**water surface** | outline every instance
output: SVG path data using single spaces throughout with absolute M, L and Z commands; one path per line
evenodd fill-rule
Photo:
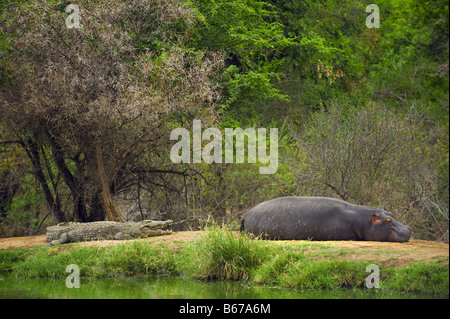
M 143 276 L 114 279 L 80 279 L 80 288 L 67 288 L 65 279 L 25 279 L 6 277 L 0 278 L 0 298 L 5 299 L 27 298 L 44 299 L 68 298 L 73 299 L 83 298 L 88 299 L 92 298 L 107 299 L 122 298 L 145 299 L 312 299 L 397 299 L 436 298 L 434 296 L 419 294 L 391 292 L 380 289 L 346 289 L 324 290 L 301 290 L 289 289 L 266 285 L 228 281 L 215 281 L 203 282 L 180 277 L 157 277 Z

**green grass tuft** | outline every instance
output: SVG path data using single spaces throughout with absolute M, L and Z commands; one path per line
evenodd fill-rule
M 251 270 L 260 265 L 268 253 L 267 247 L 262 246 L 259 242 L 249 239 L 246 234 L 237 235 L 228 229 L 214 228 L 207 233 L 207 235 L 196 239 L 188 245 L 185 245 L 180 265 L 183 273 L 196 279 L 241 280 L 249 279 Z
M 391 268 L 386 270 L 388 277 L 383 282 L 383 288 L 385 288 L 405 292 L 418 292 L 438 295 L 446 294 L 448 297 L 449 287 L 449 266 L 447 265 L 419 262 L 414 263 L 402 268 Z

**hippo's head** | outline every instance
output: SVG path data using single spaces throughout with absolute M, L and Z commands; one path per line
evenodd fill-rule
M 369 222 L 370 223 L 369 228 L 365 233 L 365 240 L 379 241 L 400 242 L 406 242 L 410 239 L 411 233 L 411 229 L 403 225 L 394 219 L 392 214 L 380 209 L 376 209 L 371 216 Z

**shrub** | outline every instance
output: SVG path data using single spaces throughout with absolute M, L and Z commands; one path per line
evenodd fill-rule
M 224 280 L 222 279 L 236 280 L 249 279 L 251 271 L 253 268 L 261 264 L 267 254 L 267 249 L 257 241 L 249 239 L 247 235 L 243 234 L 240 235 L 232 232 L 228 229 L 221 229 L 217 228 L 210 231 L 204 236 L 198 238 L 195 242 L 184 248 L 184 252 L 183 265 L 181 265 L 183 272 L 197 279 L 213 279 Z

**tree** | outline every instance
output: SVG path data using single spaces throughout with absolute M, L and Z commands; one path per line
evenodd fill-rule
M 275 84 L 280 81 L 279 66 L 284 64 L 284 54 L 287 49 L 298 44 L 294 38 L 285 36 L 282 24 L 273 21 L 276 14 L 271 5 L 264 1 L 208 0 L 192 0 L 201 18 L 200 21 L 190 33 L 192 38 L 190 45 L 201 50 L 223 51 L 226 57 L 225 68 L 220 82 L 224 88 L 224 98 L 220 105 L 227 115 L 237 118 L 242 122 L 246 118 L 253 122 L 259 114 L 255 106 L 255 101 L 280 100 L 286 100 L 287 96 L 280 93 Z M 232 119 L 228 116 L 228 125 L 232 125 Z
M 0 114 L 8 130 L 8 138 L 13 137 L 26 149 L 50 206 L 53 197 L 47 185 L 49 176 L 42 173 L 41 158 L 50 158 L 71 194 L 76 219 L 85 221 L 104 218 L 105 214 L 111 220 L 120 220 L 120 216 L 114 206 L 112 195 L 131 189 L 140 180 L 152 177 L 152 173 L 183 173 L 176 171 L 147 166 L 146 160 L 157 152 L 163 151 L 169 139 L 167 119 L 170 115 L 203 111 L 211 112 L 215 103 L 220 97 L 220 91 L 214 80 L 215 74 L 220 70 L 222 59 L 219 53 L 198 51 L 184 47 L 185 31 L 195 18 L 189 7 L 176 0 L 80 1 L 80 28 L 67 28 L 66 23 L 67 14 L 65 9 L 69 3 L 38 0 L 21 4 L 11 3 L 1 18 L 8 45 L 2 63 L 2 81 Z M 65 218 L 59 211 L 55 216 L 59 221 Z

